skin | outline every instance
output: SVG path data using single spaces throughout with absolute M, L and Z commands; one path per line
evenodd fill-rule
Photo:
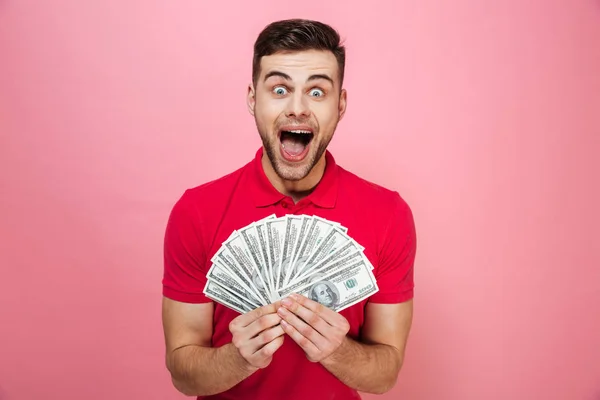
M 281 319 L 276 311 L 280 306 L 279 302 L 258 308 L 233 320 L 229 327 L 233 337 L 232 342 L 220 347 L 211 347 L 212 330 L 214 306 L 212 302 L 200 304 L 186 304 L 163 297 L 162 314 L 166 348 L 166 365 L 171 374 L 174 387 L 182 393 L 189 396 L 206 396 L 222 392 L 232 387 L 259 369 L 269 365 L 275 352 L 283 343 L 284 333 L 280 323 Z
M 311 50 L 301 52 L 276 54 L 264 57 L 261 61 L 261 73 L 255 83 L 248 86 L 248 110 L 253 115 L 265 150 L 262 161 L 263 167 L 268 178 L 277 190 L 297 200 L 311 192 L 320 180 L 325 170 L 325 151 L 334 134 L 336 127 L 345 114 L 347 91 L 340 87 L 337 61 L 331 52 Z M 280 142 L 278 136 L 279 127 L 286 124 L 306 124 L 313 128 L 314 132 L 309 153 L 302 161 L 291 163 L 282 158 L 279 150 Z
M 286 334 L 290 337 L 304 350 L 309 361 L 318 362 L 349 387 L 367 393 L 382 394 L 388 391 L 396 384 L 398 375 L 402 367 L 407 340 L 412 322 L 413 306 L 412 300 L 398 304 L 379 304 L 367 303 L 360 342 L 348 337 L 349 323 L 342 315 L 301 295 L 293 294 L 289 298 L 283 299 L 277 313 L 282 317 L 281 325 Z
M 396 304 L 367 304 L 360 340 L 348 338 L 349 323 L 342 315 L 303 296 L 293 294 L 288 298 L 236 317 L 229 326 L 233 338 L 232 343 L 216 348 L 211 346 L 214 303 L 188 304 L 164 298 L 162 311 L 166 348 L 166 364 L 175 387 L 184 394 L 191 396 L 216 394 L 227 390 L 246 378 L 259 369 L 267 367 L 284 340 L 292 340 L 304 350 L 309 361 L 319 363 L 348 386 L 363 392 L 380 394 L 389 391 L 395 384 L 404 359 L 405 348 L 412 322 L 413 301 Z M 340 85 L 337 61 L 331 52 L 317 51 L 291 52 L 262 57 L 260 75 L 255 83 L 249 85 L 247 99 L 248 109 L 255 119 L 265 150 L 262 162 L 266 175 L 276 189 L 297 201 L 310 193 L 322 178 L 325 168 L 324 152 L 346 110 L 346 92 Z M 278 130 L 281 124 L 305 123 L 315 129 L 309 153 L 302 161 L 291 163 L 282 158 L 279 151 Z

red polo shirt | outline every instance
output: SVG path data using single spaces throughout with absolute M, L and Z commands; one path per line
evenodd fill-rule
M 323 178 L 311 194 L 294 205 L 293 199 L 278 192 L 266 177 L 261 162 L 263 151 L 261 147 L 253 160 L 230 174 L 186 191 L 173 207 L 165 233 L 163 295 L 179 302 L 198 303 L 211 302 L 203 293 L 211 258 L 233 231 L 272 214 L 278 217 L 288 214 L 315 215 L 337 222 L 348 228 L 348 234 L 364 247 L 364 252 L 372 264 L 380 291 L 367 299 L 342 311 L 350 325 L 349 336 L 358 340 L 363 322 L 366 303 L 399 303 L 413 298 L 413 268 L 416 246 L 415 228 L 410 208 L 398 193 L 362 179 L 338 165 L 329 151 L 326 152 L 326 166 Z M 284 342 L 267 368 L 258 371 L 226 392 L 203 399 L 312 399 L 360 399 L 358 393 L 345 385 L 318 363 L 309 363 L 300 347 L 289 337 L 285 337 Z M 238 313 L 215 302 L 212 346 L 219 347 L 232 341 L 228 326 Z

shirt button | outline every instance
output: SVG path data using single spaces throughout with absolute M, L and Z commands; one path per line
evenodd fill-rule
M 283 208 L 288 208 L 288 207 L 287 203 L 283 202 L 282 205 Z

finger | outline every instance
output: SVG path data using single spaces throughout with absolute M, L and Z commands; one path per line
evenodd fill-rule
M 304 336 L 292 325 L 288 323 L 284 320 L 282 320 L 281 325 L 286 334 L 292 338 L 303 350 L 311 361 L 316 360 L 319 353 L 318 347 L 310 340 Z
M 238 326 L 243 328 L 249 325 L 261 317 L 265 315 L 276 313 L 277 308 L 275 304 L 270 304 L 265 306 L 260 307 L 253 310 L 236 318 L 235 323 Z
M 340 317 L 343 318 L 340 314 L 329 308 L 324 306 L 320 303 L 312 300 L 304 296 L 294 293 L 290 294 L 290 296 L 293 300 L 319 316 L 326 322 L 331 325 L 335 326 L 340 323 Z
M 275 352 L 281 347 L 284 341 L 284 336 L 280 336 L 268 343 L 259 350 L 254 354 L 253 359 L 262 360 L 272 357 Z
M 248 346 L 250 347 L 252 354 L 258 350 L 262 347 L 285 333 L 282 327 L 279 324 L 271 328 L 263 331 L 260 334 L 253 338 L 248 342 Z
M 281 317 L 276 313 L 273 313 L 262 316 L 253 322 L 244 329 L 243 336 L 249 339 L 254 337 L 263 331 L 279 324 Z
M 298 302 L 292 300 L 290 304 L 283 303 L 284 307 L 300 318 L 309 325 L 322 335 L 328 338 L 333 327 L 323 319 L 321 315 L 307 308 Z
M 315 329 L 286 308 L 282 307 L 278 310 L 282 318 L 282 324 L 285 332 L 286 325 L 289 325 L 312 345 L 319 349 L 325 349 L 328 344 L 328 340 Z M 310 347 L 302 338 L 298 337 L 303 343 Z

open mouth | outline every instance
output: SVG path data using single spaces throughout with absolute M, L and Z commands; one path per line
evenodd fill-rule
M 280 131 L 279 137 L 281 144 L 282 155 L 289 161 L 301 161 L 307 153 L 311 142 L 314 136 L 313 130 L 304 127 L 300 129 L 293 129 L 289 128 Z

